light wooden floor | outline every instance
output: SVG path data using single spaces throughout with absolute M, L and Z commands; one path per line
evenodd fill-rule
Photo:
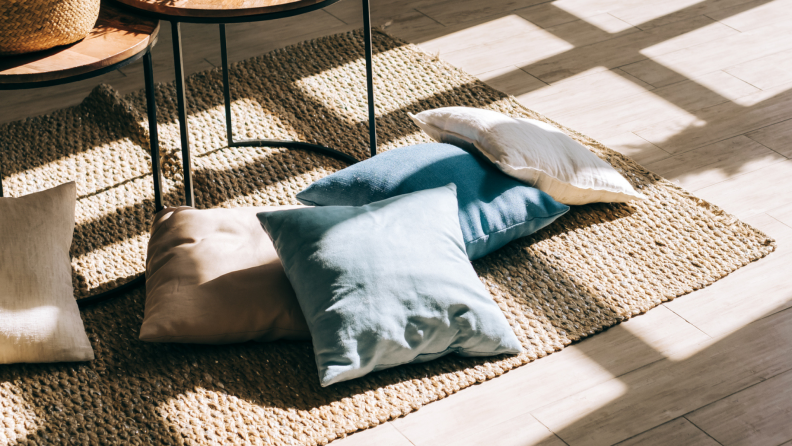
M 674 445 L 792 445 L 792 160 L 792 0 L 563 0 L 543 3 L 539 0 L 373 0 L 374 23 L 432 52 L 518 98 L 522 103 L 605 143 L 774 236 L 780 242 L 778 251 L 705 289 L 683 297 L 546 358 L 432 404 L 411 415 L 333 443 L 342 446 L 367 445 Z M 323 11 L 278 22 L 230 26 L 231 59 L 250 57 L 293 42 L 361 27 L 359 2 L 345 0 Z M 100 80 L 125 93 L 143 87 L 140 64 L 80 84 L 23 92 L 2 93 L 0 122 L 19 119 L 78 103 Z M 187 72 L 209 69 L 220 61 L 215 27 L 188 24 L 184 29 Z M 157 82 L 173 79 L 168 27 L 166 23 L 154 56 Z

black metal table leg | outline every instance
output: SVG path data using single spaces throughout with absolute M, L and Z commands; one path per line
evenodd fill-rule
M 143 56 L 144 76 L 148 118 L 149 122 L 150 144 L 154 190 L 155 213 L 163 209 L 161 163 L 160 163 L 158 139 L 158 130 L 156 116 L 156 109 L 155 88 L 153 78 L 153 69 L 150 50 L 150 47 Z M 140 286 L 145 283 L 145 276 L 141 276 L 126 283 L 105 292 L 85 298 L 77 300 L 78 307 L 83 307 L 103 301 Z
M 371 157 L 375 156 L 377 152 L 377 145 L 376 126 L 375 117 L 376 119 L 373 79 L 372 42 L 372 36 L 370 20 L 370 9 L 369 0 L 362 0 L 363 4 L 364 32 L 366 67 L 368 104 L 369 118 L 369 132 Z
M 185 196 L 185 204 L 188 206 L 195 206 L 192 178 L 188 124 L 187 120 L 186 101 L 180 32 L 180 24 L 176 21 L 171 21 L 171 25 L 174 57 L 176 89 L 178 114 L 180 125 L 181 148 L 183 160 L 184 192 Z
M 160 156 L 158 141 L 158 129 L 156 113 L 156 105 L 155 90 L 153 78 L 153 70 L 150 50 L 143 56 L 144 74 L 149 128 L 152 169 L 154 192 L 155 214 L 164 208 L 162 196 L 162 180 Z
M 227 43 L 225 23 L 219 23 L 222 67 L 224 106 L 226 117 L 226 134 L 229 147 L 280 147 L 313 151 L 353 164 L 359 160 L 347 154 L 322 145 L 296 141 L 265 139 L 234 141 L 233 136 L 233 120 L 231 109 L 230 77 L 228 67 Z M 172 18 L 171 24 L 176 82 L 177 103 L 183 162 L 185 205 L 195 206 L 190 157 L 190 148 L 182 54 L 180 28 L 180 22 Z M 373 83 L 373 50 L 369 0 L 363 0 L 365 57 L 369 129 L 369 143 L 371 157 L 376 155 L 377 149 L 375 97 Z M 279 18 L 273 15 L 267 19 Z M 256 21 L 255 19 L 237 21 Z
M 225 24 L 220 24 L 221 58 L 223 74 L 223 89 L 228 147 L 283 147 L 291 149 L 299 149 L 311 151 L 326 155 L 341 160 L 351 165 L 360 161 L 349 155 L 322 145 L 296 141 L 268 139 L 262 139 L 235 141 L 233 140 L 230 86 L 227 52 L 227 45 L 225 29 Z
M 148 115 L 150 130 L 150 143 L 152 158 L 152 172 L 154 176 L 155 210 L 157 212 L 164 208 L 162 198 L 162 186 L 161 165 L 159 155 L 158 137 L 156 117 L 156 107 L 154 86 L 153 79 L 153 71 L 150 51 L 152 47 L 149 47 L 143 56 L 144 74 L 146 93 Z M 2 169 L 0 169 L 0 197 L 4 197 L 2 183 Z
M 221 59 L 223 78 L 223 86 L 224 102 L 226 123 L 227 139 L 228 145 L 232 146 L 234 142 L 233 140 L 232 119 L 231 110 L 230 87 L 227 51 L 226 28 L 224 23 L 219 25 L 220 33 L 221 55 Z

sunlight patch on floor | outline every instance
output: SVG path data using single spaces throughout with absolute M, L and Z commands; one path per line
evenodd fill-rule
M 421 48 L 429 52 L 443 51 L 443 53 L 461 50 L 470 47 L 498 41 L 513 36 L 542 30 L 542 29 L 519 15 L 512 14 L 507 16 L 488 21 L 421 43 Z
M 737 34 L 737 32 L 718 22 L 711 22 L 713 23 L 698 27 L 688 32 L 677 34 L 672 37 L 666 38 L 650 46 L 644 48 L 640 50 L 641 54 L 650 58 L 682 50 L 698 43 L 706 43 L 720 37 L 721 38 Z
M 647 0 L 561 0 L 553 3 L 553 5 L 575 16 L 587 19 L 595 14 L 615 11 L 614 16 L 622 18 L 620 12 L 625 11 L 624 15 L 632 25 L 638 26 L 642 24 L 662 17 L 702 2 L 704 0 L 669 0 L 654 2 L 647 6 Z
M 790 82 L 765 90 L 749 95 L 738 98 L 734 102 L 745 107 L 749 107 L 754 106 L 766 101 L 777 97 L 792 89 L 792 82 Z
M 601 107 L 594 107 L 587 105 L 590 98 L 582 94 L 579 100 L 581 108 L 565 106 L 564 111 L 557 114 L 550 113 L 548 108 L 537 107 L 532 101 L 528 101 L 528 106 L 546 114 L 560 123 L 595 139 L 605 139 L 633 131 L 641 137 L 641 129 L 647 129 L 665 121 L 669 123 L 664 129 L 663 139 L 669 139 L 692 129 L 704 127 L 707 123 L 692 113 L 664 98 L 652 90 L 622 98 L 618 98 L 618 88 L 608 87 L 599 91 L 605 94 L 613 92 L 615 99 L 602 99 Z M 654 139 L 647 140 L 663 149 Z M 621 78 L 615 85 L 628 81 Z M 548 107 L 559 102 L 549 101 Z M 602 113 L 594 113 L 595 110 L 602 110 Z
M 610 14 L 603 13 L 583 18 L 582 20 L 602 30 L 611 34 L 615 34 L 630 29 L 635 29 L 634 26 Z
M 640 84 L 633 78 L 622 75 L 613 70 L 604 70 L 599 66 L 574 75 L 545 87 L 517 96 L 519 100 L 531 108 L 541 113 L 551 116 L 566 114 L 577 114 L 606 106 L 617 101 L 648 92 L 652 87 L 647 84 Z
M 553 432 L 559 433 L 565 428 L 575 425 L 578 421 L 583 420 L 624 396 L 629 391 L 629 386 L 617 378 L 597 385 L 583 392 L 578 393 L 552 404 L 553 411 L 556 415 L 546 412 L 550 408 L 545 405 L 546 410 L 540 409 L 531 414 Z
M 512 65 L 523 66 L 533 64 L 574 49 L 574 45 L 557 36 L 550 31 L 541 29 L 527 20 L 513 14 L 484 23 L 472 26 L 460 31 L 445 35 L 439 38 L 421 43 L 418 47 L 431 54 L 438 54 L 444 60 L 471 74 L 475 75 Z

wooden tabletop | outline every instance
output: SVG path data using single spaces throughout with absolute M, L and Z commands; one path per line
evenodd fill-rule
M 121 3 L 148 12 L 163 16 L 177 18 L 207 19 L 238 18 L 276 13 L 297 9 L 321 3 L 326 0 L 115 0 Z
M 119 63 L 142 52 L 155 40 L 159 30 L 159 21 L 126 11 L 103 1 L 99 17 L 94 28 L 88 36 L 79 42 L 43 51 L 15 56 L 0 56 L 0 84 L 14 84 L 52 81 L 85 74 Z

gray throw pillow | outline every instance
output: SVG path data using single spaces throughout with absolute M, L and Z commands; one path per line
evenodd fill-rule
M 520 353 L 522 348 L 504 315 L 488 294 L 468 259 L 460 227 L 455 185 L 450 185 L 403 195 L 362 206 L 330 206 L 258 213 L 258 218 L 271 238 L 293 286 L 311 332 L 321 385 L 325 386 L 362 376 L 370 372 L 408 363 L 428 361 L 452 352 L 464 356 L 483 356 Z

